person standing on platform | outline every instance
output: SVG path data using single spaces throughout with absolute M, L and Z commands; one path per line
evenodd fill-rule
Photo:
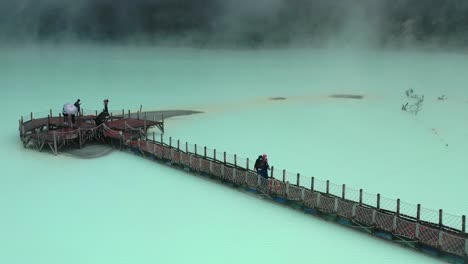
M 75 115 L 76 115 L 78 111 L 75 105 L 71 104 L 65 104 L 63 107 L 64 124 L 67 125 L 69 125 L 68 124 L 67 120 L 69 116 L 71 119 L 72 127 L 75 123 Z
M 259 155 L 256 161 L 254 166 L 254 170 L 256 171 L 258 175 L 262 175 L 262 170 L 264 166 L 263 156 Z
M 104 103 L 104 107 L 103 112 L 108 113 L 108 104 L 109 100 L 107 99 L 106 99 L 102 102 Z
M 76 99 L 78 100 L 74 103 L 74 105 L 77 109 L 77 113 L 79 116 L 81 112 L 79 111 L 81 111 L 81 107 L 79 106 L 81 106 L 80 99 Z
M 268 158 L 266 154 L 263 154 L 262 157 L 263 162 L 262 165 L 263 166 L 261 170 L 261 176 L 265 177 L 263 178 L 267 178 L 269 177 L 268 174 L 268 170 L 270 170 L 270 167 L 268 163 Z

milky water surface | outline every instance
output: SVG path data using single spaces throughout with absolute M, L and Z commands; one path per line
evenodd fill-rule
M 234 263 L 304 261 L 331 263 L 430 263 L 439 261 L 340 226 L 317 219 L 212 182 L 126 153 L 115 152 L 99 159 L 84 160 L 62 155 L 56 156 L 22 148 L 17 131 L 18 117 L 31 111 L 47 113 L 50 107 L 56 112 L 65 103 L 80 98 L 85 109 L 100 109 L 103 98 L 109 97 L 112 109 L 162 109 L 185 109 L 204 110 L 204 114 L 173 118 L 166 121 L 167 136 L 248 158 L 267 152 L 274 167 L 360 189 L 416 204 L 432 209 L 442 208 L 455 215 L 466 214 L 467 165 L 465 159 L 468 145 L 467 108 L 468 61 L 465 55 L 436 53 L 311 50 L 272 50 L 242 51 L 90 46 L 60 47 L 35 47 L 5 48 L 0 52 L 0 86 L 2 90 L 1 104 L 5 109 L 0 156 L 4 169 L 0 181 L 1 234 L 0 248 L 1 263 L 88 263 L 221 262 Z M 426 97 L 423 110 L 416 117 L 400 111 L 401 104 L 407 101 L 403 91 L 411 87 Z M 328 95 L 339 93 L 365 95 L 363 100 L 329 99 Z M 441 94 L 447 94 L 448 101 L 435 100 Z M 268 97 L 286 97 L 281 101 L 270 101 Z

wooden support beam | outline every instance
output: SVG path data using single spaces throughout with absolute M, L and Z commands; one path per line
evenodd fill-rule
M 223 153 L 224 157 L 224 164 L 226 164 L 226 152 Z
M 359 204 L 361 205 L 363 201 L 363 189 L 360 189 L 359 192 Z
M 237 169 L 237 154 L 234 154 L 234 165 Z
M 462 215 L 462 227 L 461 229 L 462 233 L 466 235 L 466 216 L 464 215 Z
M 196 157 L 197 155 L 197 144 L 194 144 L 194 151 Z
M 329 183 L 330 183 L 328 179 L 326 182 L 326 194 L 329 194 Z
M 311 190 L 313 193 L 314 189 L 314 181 L 315 181 L 313 176 L 312 178 L 311 176 Z
M 180 140 L 177 140 L 177 150 L 180 151 Z
M 342 199 L 344 200 L 345 199 L 346 191 L 346 186 L 344 183 L 342 186 Z
M 206 159 L 207 155 L 207 148 L 208 147 L 204 146 L 204 156 Z
M 271 177 L 274 178 L 274 166 L 272 166 L 271 169 Z
M 296 186 L 300 186 L 300 175 L 301 174 L 297 173 L 296 180 Z
M 286 173 L 286 172 L 283 168 L 282 182 L 285 183 Z

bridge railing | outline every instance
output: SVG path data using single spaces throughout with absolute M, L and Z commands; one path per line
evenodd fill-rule
M 329 181 L 306 176 L 272 167 L 270 178 L 267 180 L 257 175 L 253 170 L 254 159 L 242 158 L 234 154 L 230 154 L 196 144 L 182 143 L 171 138 L 157 137 L 153 140 L 148 140 L 152 143 L 165 149 L 159 153 L 147 152 L 159 159 L 165 159 L 171 162 L 183 165 L 194 171 L 208 173 L 221 179 L 252 188 L 268 195 L 275 195 L 288 200 L 296 201 L 307 207 L 315 209 L 321 212 L 333 214 L 367 227 L 388 232 L 398 237 L 411 241 L 417 241 L 421 244 L 437 248 L 448 253 L 464 257 L 468 256 L 468 247 L 466 231 L 466 217 L 449 214 L 439 210 L 433 210 L 417 205 L 380 195 L 366 192 L 361 189 L 350 188 L 343 184 L 336 184 Z M 164 151 L 172 153 L 169 155 L 161 155 Z M 184 162 L 180 152 L 188 160 Z M 179 142 L 179 149 L 177 145 L 175 142 Z

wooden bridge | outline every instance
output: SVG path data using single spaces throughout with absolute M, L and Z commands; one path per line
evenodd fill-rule
M 48 117 L 35 119 L 31 116 L 29 121 L 19 120 L 20 136 L 25 147 L 32 146 L 40 150 L 47 144 L 55 155 L 65 145 L 81 147 L 91 140 L 129 150 L 139 155 L 225 183 L 232 187 L 255 193 L 279 203 L 302 211 L 396 243 L 440 258 L 451 263 L 468 263 L 468 236 L 466 232 L 466 217 L 447 214 L 442 209 L 434 210 L 423 208 L 420 204 L 414 205 L 408 204 L 396 199 L 388 199 L 379 194 L 373 195 L 365 192 L 361 189 L 357 190 L 350 188 L 343 184 L 339 185 L 294 173 L 289 173 L 285 170 L 278 171 L 271 167 L 271 178 L 263 178 L 251 169 L 249 159 L 241 159 L 236 155 L 230 155 L 186 143 L 182 147 L 179 141 L 173 142 L 171 138 L 165 142 L 163 137 L 164 129 L 164 119 L 149 118 L 143 113 L 125 115 L 123 110 L 121 115 L 111 117 L 99 126 L 94 123 L 95 115 L 77 117 L 75 128 L 65 125 L 63 117 L 53 117 L 51 113 Z M 159 140 L 153 133 L 149 139 L 148 128 L 157 127 L 162 132 Z

